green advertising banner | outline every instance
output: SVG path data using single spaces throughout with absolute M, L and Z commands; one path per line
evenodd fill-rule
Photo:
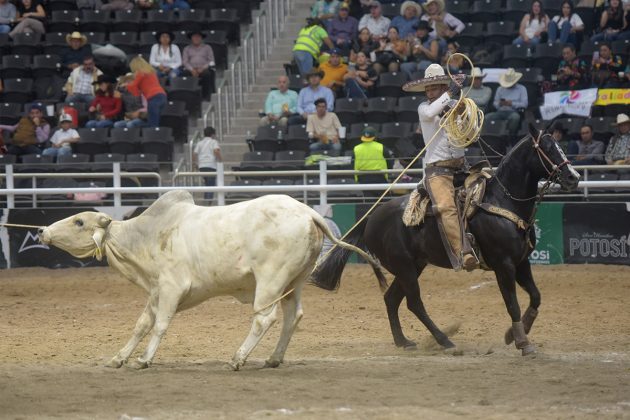
M 562 264 L 564 255 L 563 228 L 563 203 L 540 203 L 536 214 L 535 231 L 537 243 L 535 248 L 529 257 L 530 263 L 535 264 Z

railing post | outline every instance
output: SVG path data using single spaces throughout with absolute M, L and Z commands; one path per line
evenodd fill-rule
M 588 186 L 587 188 L 585 185 L 584 190 L 584 197 L 585 199 L 588 198 L 589 194 Z M 588 168 L 585 168 L 584 171 L 584 181 L 588 181 Z
M 321 186 L 327 185 L 327 161 L 323 159 L 319 161 L 319 182 Z M 323 188 L 320 192 L 320 205 L 327 205 L 327 190 Z
M 31 179 L 32 183 L 31 185 L 33 189 L 36 189 L 37 187 L 37 177 L 33 175 Z M 35 193 L 32 194 L 33 207 L 36 208 L 37 208 L 37 194 Z
M 223 138 L 223 131 L 222 110 L 222 100 L 221 102 L 222 94 L 222 86 L 217 89 L 217 101 L 218 123 L 218 130 L 219 138 Z
M 120 162 L 113 162 L 113 188 L 121 188 L 121 167 Z M 114 206 L 117 211 L 119 211 L 122 205 L 121 197 L 121 193 L 115 190 L 114 195 Z
M 225 185 L 224 172 L 224 166 L 223 162 L 217 162 L 216 175 L 216 184 L 218 187 L 222 187 Z M 219 206 L 225 206 L 225 193 L 222 191 L 217 192 L 217 202 Z
M 5 167 L 6 182 L 7 190 L 14 190 L 14 181 L 13 164 L 7 164 Z M 9 193 L 7 196 L 7 208 L 12 209 L 15 207 L 15 197 L 13 193 Z

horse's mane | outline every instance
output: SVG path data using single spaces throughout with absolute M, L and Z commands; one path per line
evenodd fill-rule
M 528 134 L 518 142 L 515 146 L 510 149 L 510 151 L 503 156 L 497 168 L 497 172 L 502 171 L 503 167 L 507 165 L 507 162 L 512 160 L 512 156 L 515 152 L 521 145 L 527 141 L 528 141 L 531 136 L 532 135 Z

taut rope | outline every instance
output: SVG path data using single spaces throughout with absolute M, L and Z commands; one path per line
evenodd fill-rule
M 0 227 L 14 227 L 21 228 L 38 229 L 44 227 L 46 226 L 40 226 L 30 225 L 18 224 L 4 223 L 0 223 Z

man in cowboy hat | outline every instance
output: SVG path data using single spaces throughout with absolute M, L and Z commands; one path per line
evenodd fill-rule
M 502 120 L 507 121 L 508 130 L 513 142 L 520 126 L 521 117 L 519 111 L 521 109 L 528 108 L 528 97 L 526 88 L 522 85 L 517 83 L 522 76 L 522 73 L 516 71 L 512 68 L 508 68 L 499 78 L 499 87 L 496 92 L 493 104 L 497 111 L 486 115 L 485 119 L 489 121 L 497 121 Z
M 388 169 L 386 158 L 387 151 L 383 145 L 376 141 L 377 131 L 372 127 L 368 126 L 363 131 L 361 138 L 361 143 L 353 148 L 354 171 L 384 171 Z M 369 174 L 359 174 L 355 175 L 356 182 L 364 184 L 381 183 L 387 182 L 388 178 L 386 173 L 380 174 L 373 173 Z M 364 195 L 371 197 L 379 197 L 382 191 L 364 191 Z
M 382 15 L 381 3 L 376 0 L 370 1 L 369 8 L 370 12 L 366 14 L 360 19 L 358 29 L 360 31 L 364 28 L 368 29 L 372 35 L 372 38 L 377 41 L 386 37 L 391 23 L 390 19 Z
M 333 44 L 342 51 L 344 56 L 348 55 L 354 39 L 355 39 L 358 33 L 358 23 L 357 19 L 349 15 L 349 5 L 345 2 L 340 5 L 338 16 L 331 20 L 328 26 L 328 34 Z
M 95 89 L 93 84 L 102 73 L 95 65 L 94 58 L 91 56 L 86 56 L 83 61 L 82 65 L 74 69 L 68 78 L 64 89 L 67 94 L 65 101 L 67 103 L 77 102 L 90 103 L 94 100 L 95 94 Z
M 432 64 L 426 69 L 424 78 L 418 81 L 407 83 L 402 89 L 406 91 L 419 92 L 425 92 L 428 100 L 421 103 L 418 109 L 420 124 L 424 139 L 428 143 L 424 159 L 425 171 L 423 182 L 433 204 L 434 213 L 438 219 L 438 227 L 445 249 L 453 268 L 457 270 L 463 268 L 469 271 L 477 267 L 478 261 L 474 255 L 463 231 L 455 200 L 455 194 L 453 181 L 455 173 L 462 169 L 464 165 L 464 149 L 455 147 L 449 142 L 446 132 L 440 129 L 439 125 L 442 114 L 453 106 L 459 97 L 463 80 L 461 74 L 452 79 L 447 76 L 441 66 L 437 64 Z
M 207 36 L 199 30 L 195 30 L 188 33 L 188 37 L 192 42 L 184 48 L 182 58 L 184 70 L 184 75 L 196 77 L 199 77 L 202 90 L 202 96 L 206 99 L 210 99 L 210 94 L 214 92 L 214 81 L 215 75 L 214 71 L 215 65 L 215 60 L 213 50 L 210 45 L 203 43 L 203 39 Z
M 62 66 L 69 71 L 71 71 L 78 67 L 82 64 L 85 57 L 92 55 L 92 48 L 87 42 L 87 37 L 79 32 L 75 31 L 70 34 L 66 35 L 66 41 L 68 45 L 62 52 L 61 56 Z
M 326 100 L 327 110 L 331 112 L 334 110 L 334 95 L 332 90 L 320 84 L 324 74 L 315 68 L 313 68 L 305 75 L 309 85 L 301 89 L 298 96 L 298 102 L 297 107 L 298 115 L 290 117 L 288 123 L 290 125 L 305 124 L 309 115 L 314 114 L 316 111 L 315 100 L 322 98 Z
M 474 78 L 471 89 L 467 92 L 467 97 L 473 100 L 478 107 L 484 112 L 491 98 L 492 94 L 492 89 L 482 84 L 484 79 L 486 75 L 482 73 L 478 67 L 474 67 L 472 71 L 472 75 Z
M 630 117 L 626 114 L 617 114 L 616 125 L 619 132 L 610 139 L 605 155 L 606 163 L 610 165 L 626 165 L 630 164 Z
M 446 47 L 446 39 L 450 39 L 455 37 L 465 29 L 465 26 L 463 22 L 445 10 L 444 0 L 428 0 L 423 5 L 426 13 L 420 18 L 429 22 L 429 24 L 433 30 L 429 33 L 432 38 L 441 38 L 441 46 L 444 50 Z
M 411 35 L 411 36 L 415 35 L 415 26 L 419 21 L 420 17 L 422 14 L 422 8 L 417 2 L 408 0 L 408 1 L 403 2 L 400 8 L 400 15 L 393 18 L 390 25 L 398 29 L 399 35 L 403 39 Z

